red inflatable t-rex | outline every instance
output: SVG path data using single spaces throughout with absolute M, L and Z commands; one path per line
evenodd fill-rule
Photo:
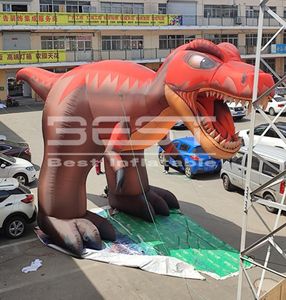
M 248 104 L 252 98 L 254 67 L 241 61 L 238 50 L 231 44 L 223 43 L 216 45 L 209 41 L 198 39 L 179 47 L 169 55 L 157 73 L 145 67 L 131 62 L 117 61 L 103 61 L 89 64 L 78 67 L 64 74 L 56 74 L 37 68 L 24 68 L 17 73 L 17 79 L 27 81 L 37 93 L 46 101 L 43 113 L 44 156 L 39 179 L 39 208 L 38 223 L 40 227 L 57 244 L 67 248 L 77 255 L 81 255 L 84 244 L 97 249 L 101 249 L 101 239 L 114 240 L 116 236 L 111 225 L 105 219 L 86 210 L 86 178 L 92 166 L 93 159 L 99 160 L 104 156 L 106 173 L 109 190 L 108 196 L 111 207 L 142 218 L 150 222 L 156 214 L 169 215 L 169 208 L 179 208 L 177 198 L 168 191 L 149 185 L 145 166 L 141 163 L 144 156 L 144 149 L 158 142 L 170 151 L 171 144 L 163 142 L 168 131 L 178 119 L 182 119 L 187 127 L 200 142 L 204 150 L 216 158 L 231 158 L 238 150 L 240 145 L 226 101 L 240 101 L 244 104 Z M 260 71 L 259 80 L 258 96 L 270 88 L 274 83 L 271 75 Z M 261 101 L 267 102 L 267 97 Z

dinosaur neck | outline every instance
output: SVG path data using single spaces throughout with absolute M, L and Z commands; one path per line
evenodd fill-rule
M 149 115 L 158 116 L 166 109 L 169 107 L 169 106 L 165 97 L 164 87 L 165 85 L 165 76 L 161 76 L 164 75 L 160 72 L 161 73 L 157 73 L 152 82 L 149 89 L 148 94 L 146 98 L 146 104 L 148 112 Z

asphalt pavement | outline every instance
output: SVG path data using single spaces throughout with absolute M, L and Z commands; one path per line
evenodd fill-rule
M 207 276 L 205 281 L 183 279 L 152 274 L 140 270 L 73 258 L 42 245 L 33 232 L 33 226 L 30 226 L 25 237 L 18 240 L 7 240 L 4 236 L 0 236 L 0 299 L 108 299 L 192 299 L 197 300 L 208 299 L 236 299 L 238 277 L 236 276 L 223 280 L 216 280 Z M 190 180 L 173 169 L 168 175 L 163 174 L 163 168 L 159 165 L 157 157 L 157 148 L 154 146 L 147 151 L 146 160 L 154 162 L 147 165 L 150 184 L 168 189 L 178 197 L 183 212 L 209 231 L 238 250 L 240 243 L 243 203 L 243 192 L 228 192 L 223 189 L 222 182 L 218 175 L 200 176 Z M 29 100 L 23 100 L 20 107 L 0 112 L 0 134 L 6 135 L 9 139 L 28 142 L 31 148 L 33 162 L 39 170 L 41 165 L 43 149 L 43 143 L 41 131 L 41 116 L 43 105 Z M 88 208 L 107 205 L 106 199 L 97 196 L 103 193 L 106 180 L 104 175 L 97 176 L 92 170 L 87 179 Z M 267 230 L 252 210 L 249 215 L 247 242 L 255 241 L 267 233 Z M 36 258 L 43 260 L 43 265 L 38 271 L 26 274 L 22 273 L 21 269 L 29 264 Z M 281 272 L 286 272 L 286 262 L 277 255 L 272 255 L 271 260 L 271 266 Z M 275 219 L 275 215 L 268 213 L 265 208 L 257 205 L 256 209 L 261 213 L 264 221 L 273 226 Z M 251 280 L 256 284 L 261 274 L 261 270 L 254 267 L 249 272 Z M 253 299 L 251 291 L 245 279 L 243 285 L 243 299 Z M 237 130 L 249 128 L 249 119 L 245 118 L 235 124 Z M 185 130 L 172 131 L 173 138 L 186 136 L 190 133 Z M 276 238 L 286 249 L 285 237 L 286 232 L 282 230 Z M 278 276 L 266 272 L 267 279 L 273 284 L 281 280 Z M 253 254 L 263 262 L 266 249 L 263 248 Z M 257 114 L 256 123 L 263 123 L 262 117 Z M 37 197 L 36 183 L 30 188 Z M 285 215 L 280 220 L 285 222 Z

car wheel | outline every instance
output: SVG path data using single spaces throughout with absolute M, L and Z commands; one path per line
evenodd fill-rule
M 14 175 L 14 179 L 15 177 L 18 181 L 20 183 L 24 185 L 28 185 L 28 179 L 27 175 L 26 175 L 22 173 L 17 173 L 19 174 Z
M 266 200 L 274 202 L 276 202 L 276 201 L 272 194 L 267 193 L 263 198 Z M 266 206 L 265 207 L 268 212 L 275 213 L 279 212 L 278 211 L 278 209 L 272 207 Z
M 186 165 L 185 168 L 185 173 L 186 177 L 190 178 L 194 178 L 194 174 L 192 174 L 191 167 L 188 165 Z
M 164 151 L 163 151 L 161 152 L 160 152 L 158 156 L 159 160 L 159 163 L 162 165 L 164 165 L 164 159 L 165 161 L 164 155 Z
M 233 189 L 233 185 L 231 183 L 228 175 L 224 174 L 222 176 L 223 186 L 225 190 L 230 191 Z
M 24 234 L 26 227 L 26 223 L 23 217 L 19 216 L 13 216 L 6 221 L 4 227 L 5 235 L 9 238 L 10 238 L 14 239 L 19 238 Z
M 272 117 L 273 116 L 276 114 L 274 109 L 272 108 L 269 109 L 269 113 Z

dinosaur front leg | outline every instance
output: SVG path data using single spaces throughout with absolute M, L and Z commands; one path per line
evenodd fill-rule
M 67 110 L 66 106 L 55 106 L 47 102 L 43 117 L 43 130 L 45 143 L 44 156 L 39 178 L 38 195 L 39 210 L 38 219 L 38 224 L 43 231 L 51 238 L 52 242 L 69 250 L 80 257 L 84 246 L 99 249 L 101 248 L 101 239 L 115 240 L 115 232 L 111 225 L 106 219 L 87 211 L 86 184 L 86 179 L 89 172 L 93 166 L 94 159 L 100 159 L 104 150 L 104 147 L 95 146 L 91 138 L 91 127 L 86 125 L 92 119 L 86 106 L 81 105 L 79 110 L 74 112 L 75 115 L 79 115 L 81 121 L 78 121 L 79 118 L 67 117 Z M 85 132 L 87 138 L 82 139 L 85 135 L 79 135 L 78 132 Z M 52 119 L 47 116 L 52 115 Z
M 121 154 L 122 159 L 121 164 L 124 165 L 124 179 L 120 190 L 117 189 L 116 171 L 113 165 L 113 161 L 110 159 L 105 159 L 105 168 L 109 190 L 108 195 L 110 206 L 124 212 L 143 219 L 147 221 L 152 221 L 155 214 L 167 216 L 169 215 L 169 209 L 175 208 L 179 208 L 178 202 L 175 196 L 169 191 L 149 185 L 147 173 L 144 161 L 144 151 L 136 151 L 133 153 Z

